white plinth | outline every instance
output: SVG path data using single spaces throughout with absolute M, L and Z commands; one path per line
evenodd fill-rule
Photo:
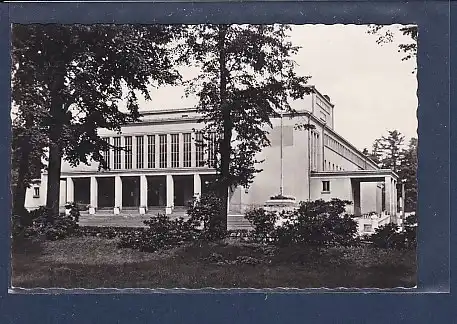
M 291 211 L 295 210 L 298 206 L 298 202 L 297 202 L 294 197 L 293 199 L 271 199 L 266 201 L 264 205 L 264 209 L 268 211 L 280 212 L 285 211 Z
M 93 207 L 89 207 L 89 213 L 90 215 L 94 215 L 96 212 L 95 208 Z
M 168 215 L 172 214 L 172 209 L 174 208 L 170 207 L 166 207 L 165 210 L 165 214 Z
M 139 213 L 142 215 L 146 214 L 146 207 L 139 207 Z
M 114 209 L 114 213 L 115 215 L 119 215 L 120 213 L 120 208 L 119 207 L 115 207 Z

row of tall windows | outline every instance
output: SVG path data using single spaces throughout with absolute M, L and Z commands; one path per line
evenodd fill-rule
M 215 133 L 211 133 L 204 137 L 202 133 L 195 133 L 195 142 L 193 146 L 192 133 L 184 133 L 180 134 L 164 134 L 141 136 L 127 136 L 123 137 L 117 136 L 110 143 L 110 138 L 103 138 L 114 147 L 113 152 L 113 162 L 111 165 L 111 150 L 104 150 L 102 153 L 107 165 L 114 169 L 153 168 L 165 168 L 192 167 L 192 158 L 195 158 L 195 167 L 203 167 L 207 166 L 214 167 L 216 159 L 216 144 L 217 138 Z
M 366 163 L 366 159 L 362 157 L 358 154 L 344 145 L 339 142 L 328 135 L 325 135 L 324 140 L 324 145 L 331 149 L 335 152 L 344 157 L 356 165 L 360 168 L 364 169 L 366 168 L 370 169 L 374 169 L 375 168 L 368 163 Z
M 317 132 L 311 131 L 310 148 L 310 155 L 311 161 L 310 166 L 312 171 L 318 171 L 319 160 L 320 154 L 319 135 Z

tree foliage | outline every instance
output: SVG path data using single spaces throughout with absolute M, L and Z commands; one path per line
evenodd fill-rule
M 409 41 L 401 42 L 398 46 L 398 52 L 404 53 L 403 61 L 409 60 L 417 56 L 418 25 L 407 25 L 402 27 L 398 31 L 404 36 L 408 36 L 405 38 L 411 40 Z M 368 30 L 368 34 L 378 35 L 377 43 L 381 45 L 388 43 L 392 43 L 395 39 L 396 35 L 395 33 L 395 29 L 393 26 L 379 25 L 369 25 Z
M 409 212 L 416 211 L 417 197 L 417 138 L 411 138 L 407 147 L 404 144 L 404 136 L 397 130 L 388 131 L 388 135 L 374 141 L 372 153 L 369 155 L 373 160 L 379 162 L 382 168 L 391 169 L 398 174 L 400 180 L 404 180 L 405 190 L 405 210 Z M 398 189 L 398 198 L 402 196 L 402 191 Z
M 173 83 L 180 77 L 175 70 L 169 46 L 179 28 L 163 25 L 32 25 L 13 25 L 12 34 L 12 57 L 13 67 L 12 94 L 14 103 L 20 112 L 33 106 L 41 112 L 36 121 L 48 141 L 49 149 L 47 205 L 54 213 L 58 212 L 61 159 L 65 159 L 73 165 L 95 161 L 106 167 L 101 151 L 108 149 L 108 144 L 98 136 L 97 129 L 102 128 L 119 131 L 121 125 L 139 119 L 137 95 L 141 93 L 146 99 L 150 99 L 148 89 L 150 85 L 156 86 Z M 119 108 L 124 99 L 127 103 L 127 112 L 122 112 Z
M 377 142 L 379 146 L 379 151 L 381 159 L 382 167 L 384 168 L 391 169 L 395 172 L 397 172 L 399 168 L 401 161 L 402 148 L 404 143 L 404 137 L 401 133 L 395 130 L 388 131 L 388 136 L 382 136 L 380 140 Z
M 404 149 L 401 156 L 401 160 L 398 172 L 400 178 L 405 180 L 405 209 L 407 212 L 416 211 L 417 205 L 417 138 L 411 138 L 408 147 Z
M 270 143 L 265 129 L 272 126 L 270 118 L 278 115 L 278 110 L 292 111 L 288 100 L 301 98 L 311 90 L 306 86 L 309 76 L 297 76 L 294 69 L 295 62 L 290 57 L 299 50 L 286 38 L 290 27 L 283 25 L 201 25 L 189 27 L 185 47 L 191 62 L 201 69 L 200 75 L 188 82 L 187 94 L 196 94 L 199 99 L 197 109 L 205 125 L 203 133 L 215 132 L 218 137 L 216 145 L 216 154 L 217 185 L 219 194 L 225 206 L 228 199 L 228 188 L 240 185 L 248 187 L 256 174 L 261 171 L 257 154 Z M 221 212 L 221 222 L 226 223 L 226 207 Z

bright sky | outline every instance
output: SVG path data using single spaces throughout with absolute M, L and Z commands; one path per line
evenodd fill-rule
M 403 54 L 397 52 L 397 43 L 381 45 L 376 44 L 377 36 L 368 34 L 366 25 L 295 25 L 290 35 L 293 44 L 302 47 L 295 59 L 298 64 L 297 73 L 304 75 L 312 75 L 309 83 L 315 85 L 319 91 L 330 96 L 332 102 L 335 106 L 335 131 L 347 139 L 359 149 L 370 148 L 374 140 L 386 134 L 388 130 L 396 129 L 405 135 L 407 141 L 412 137 L 417 137 L 417 82 L 416 75 L 412 73 L 417 65 L 415 60 L 402 61 Z M 142 103 L 142 110 L 193 107 L 197 98 L 184 98 L 184 89 L 177 87 L 165 87 L 152 92 L 152 101 Z M 406 40 L 400 33 L 397 40 Z M 196 72 L 186 73 L 185 77 Z M 406 38 L 407 43 L 411 40 Z

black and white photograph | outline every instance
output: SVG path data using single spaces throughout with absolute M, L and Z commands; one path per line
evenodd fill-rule
M 155 24 L 11 24 L 11 122 L 12 126 L 11 169 L 12 214 L 11 219 L 11 288 L 184 288 L 188 289 L 225 288 L 379 288 L 416 288 L 417 174 L 417 49 L 418 27 L 414 25 L 225 24 L 173 25 Z

